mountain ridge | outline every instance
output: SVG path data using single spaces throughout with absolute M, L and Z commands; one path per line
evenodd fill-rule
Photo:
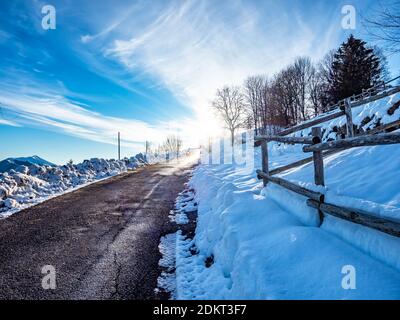
M 12 157 L 4 159 L 5 160 L 0 161 L 0 172 L 5 172 L 16 168 L 21 165 L 29 166 L 33 164 L 40 165 L 52 166 L 56 166 L 56 165 L 36 155 L 32 155 L 34 156 L 26 157 L 20 157 L 12 158 Z

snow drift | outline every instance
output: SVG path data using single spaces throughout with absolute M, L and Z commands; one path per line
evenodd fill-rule
M 254 150 L 255 168 L 250 174 L 241 164 L 219 164 L 198 166 L 189 184 L 196 192 L 195 200 L 198 204 L 198 222 L 194 239 L 187 239 L 177 234 L 176 249 L 177 298 L 182 299 L 400 299 L 400 239 L 366 227 L 328 216 L 320 227 L 317 210 L 307 207 L 304 197 L 270 183 L 264 189 L 254 170 L 261 168 L 260 148 Z M 362 209 L 376 215 L 395 220 L 400 220 L 400 195 L 397 178 L 400 174 L 400 145 L 390 145 L 350 149 L 327 157 L 325 163 L 326 188 L 314 186 L 312 162 L 278 175 L 300 185 L 325 193 L 327 202 Z M 387 111 L 399 98 L 398 94 L 353 109 L 353 117 L 357 125 L 370 128 L 399 119 L 400 112 L 397 108 L 390 116 Z M 309 156 L 301 151 L 301 146 L 292 146 L 276 143 L 269 143 L 270 169 L 272 169 Z M 356 289 L 348 290 L 342 286 L 344 271 L 349 265 L 354 267 L 356 272 Z M 336 138 L 335 127 L 341 127 L 345 120 L 340 118 L 323 124 L 325 140 Z M 303 137 L 311 133 L 309 129 L 294 134 Z
M 6 172 L 0 173 L 0 217 L 5 217 L 22 209 L 32 205 L 80 186 L 125 172 L 147 164 L 160 161 L 157 157 L 147 157 L 141 153 L 133 157 L 120 160 L 108 160 L 95 158 L 86 160 L 79 164 L 68 164 L 60 166 L 36 165 L 38 164 L 24 165 L 19 165 L 12 169 Z

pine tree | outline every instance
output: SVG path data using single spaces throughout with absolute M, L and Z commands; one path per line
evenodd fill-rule
M 331 103 L 335 103 L 345 98 L 361 93 L 363 89 L 367 89 L 375 85 L 381 80 L 382 74 L 382 70 L 379 56 L 375 53 L 373 48 L 368 47 L 365 41 L 356 38 L 352 35 L 350 35 L 346 42 L 342 44 L 334 55 L 329 77 L 329 88 L 328 93 Z

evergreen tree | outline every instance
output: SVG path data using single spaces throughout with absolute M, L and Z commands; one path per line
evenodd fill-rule
M 360 39 L 356 39 L 353 35 L 350 35 L 346 42 L 342 44 L 334 55 L 329 76 L 329 88 L 328 93 L 331 103 L 335 103 L 340 100 L 362 92 L 362 89 L 367 89 L 375 85 L 381 80 L 382 70 L 380 63 L 380 58 L 374 51 L 374 49 L 367 46 L 366 42 Z

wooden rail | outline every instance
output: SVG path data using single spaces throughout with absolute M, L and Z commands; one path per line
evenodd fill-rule
M 361 210 L 349 208 L 346 208 L 327 203 L 320 202 L 312 199 L 307 199 L 307 205 L 311 207 L 321 211 L 326 214 L 330 215 L 349 221 L 369 227 L 395 236 L 400 237 L 400 223 L 386 219 L 373 216 L 370 214 Z
M 369 98 L 357 101 L 352 101 L 351 97 L 340 102 L 340 104 L 335 105 L 335 108 L 330 111 L 331 113 L 325 116 L 321 117 L 321 116 L 314 119 L 289 128 L 283 130 L 278 133 L 279 136 L 285 136 L 289 134 L 315 126 L 324 122 L 332 120 L 346 115 L 345 109 L 346 104 L 349 104 L 351 109 L 362 105 L 368 103 L 378 100 L 396 93 L 400 91 L 400 86 L 397 86 L 378 94 L 374 96 L 369 97 Z M 350 127 L 348 124 L 347 126 L 348 130 Z M 348 112 L 347 110 L 347 114 L 351 114 Z M 337 109 L 340 110 L 333 111 Z
M 358 136 L 370 135 L 380 133 L 385 133 L 386 131 L 400 129 L 400 120 L 395 120 L 395 121 L 382 125 L 370 130 L 364 132 L 357 135 Z M 270 175 L 275 175 L 300 166 L 309 163 L 313 161 L 313 156 L 305 158 L 283 166 L 270 170 Z M 322 152 L 322 156 L 325 157 L 342 151 L 346 149 L 333 149 Z M 259 146 L 256 143 L 255 146 Z
M 345 106 L 345 111 L 343 111 L 347 119 L 348 128 L 347 133 L 349 137 L 345 139 L 321 143 L 322 135 L 321 127 L 312 127 L 312 137 L 302 138 L 271 136 L 259 136 L 255 138 L 255 146 L 258 144 L 262 146 L 262 170 L 257 170 L 257 175 L 259 179 L 263 179 L 264 187 L 269 182 L 279 185 L 285 188 L 308 198 L 307 205 L 317 209 L 322 224 L 324 218 L 324 214 L 328 214 L 337 217 L 381 231 L 394 236 L 400 237 L 400 223 L 383 218 L 378 218 L 371 214 L 360 210 L 338 206 L 333 204 L 324 203 L 324 194 L 307 189 L 287 180 L 272 175 L 306 163 L 313 162 L 314 168 L 314 181 L 316 185 L 325 186 L 323 155 L 324 156 L 335 153 L 349 148 L 365 146 L 384 145 L 389 144 L 400 143 L 400 133 L 383 133 L 374 135 L 377 130 L 371 130 L 365 134 L 354 137 L 354 132 L 349 127 L 353 128 L 351 110 L 349 100 Z M 313 156 L 279 168 L 269 171 L 268 164 L 268 150 L 267 145 L 268 141 L 275 141 L 292 144 L 295 143 L 306 144 L 303 148 L 303 152 L 313 152 Z M 375 129 L 382 131 L 399 126 L 399 120 L 382 126 Z
M 359 136 L 351 138 L 326 142 L 303 147 L 303 152 L 319 152 L 325 150 L 340 149 L 344 149 L 356 147 L 372 146 L 381 145 L 396 144 L 400 143 L 400 133 L 386 133 L 382 134 L 372 135 L 367 135 Z
M 392 131 L 400 128 L 400 120 L 396 120 L 396 121 L 391 122 L 377 127 L 373 129 L 365 131 L 365 133 L 358 134 L 360 135 L 369 134 L 382 133 L 380 132 Z
M 400 92 L 400 86 L 397 86 L 386 90 L 383 92 L 367 98 L 368 99 L 363 99 L 356 101 L 352 102 L 351 105 L 352 108 L 357 107 L 361 105 L 375 101 L 383 98 L 389 96 L 398 92 Z
M 308 121 L 292 127 L 283 130 L 278 133 L 279 136 L 285 136 L 292 133 L 309 128 L 322 123 L 328 121 L 338 118 L 345 115 L 346 114 L 342 111 L 338 111 L 338 112 L 333 113 L 323 117 L 319 117 L 313 120 Z
M 314 200 L 315 201 L 319 202 L 323 201 L 324 197 L 324 195 L 318 192 L 313 191 L 300 186 L 299 185 L 284 179 L 277 177 L 273 177 L 260 170 L 257 170 L 257 175 L 258 175 L 260 179 L 264 179 L 268 180 L 268 181 L 281 186 L 287 189 L 299 194 L 307 197 Z
M 256 136 L 255 139 L 257 141 L 264 140 L 268 142 L 269 141 L 273 141 L 285 143 L 290 144 L 307 144 L 320 143 L 321 139 L 316 138 L 312 137 L 286 137 L 271 135 L 269 136 L 265 135 L 261 135 L 263 136 Z
M 318 118 L 281 131 L 276 135 L 255 137 L 255 146 L 262 146 L 262 170 L 257 170 L 257 175 L 263 182 L 265 187 L 269 181 L 308 198 L 307 205 L 318 210 L 321 222 L 323 222 L 324 214 L 330 215 L 372 228 L 400 238 L 400 223 L 384 218 L 378 218 L 371 214 L 357 209 L 347 208 L 324 202 L 324 195 L 320 193 L 302 187 L 292 182 L 272 175 L 312 162 L 314 167 L 314 181 L 316 185 L 325 186 L 323 157 L 349 148 L 367 146 L 394 144 L 400 143 L 400 133 L 381 133 L 386 131 L 400 128 L 400 119 L 378 127 L 361 134 L 356 135 L 352 117 L 352 108 L 377 100 L 395 93 L 400 92 L 400 85 L 370 96 L 376 88 L 364 91 L 360 95 L 351 97 L 342 101 L 335 106 L 340 110 Z M 267 144 L 270 140 L 290 144 L 304 144 L 303 151 L 313 153 L 313 157 L 308 157 L 285 166 L 269 171 L 268 160 L 268 151 Z M 341 140 L 322 142 L 322 132 L 320 127 L 314 127 L 316 125 L 342 116 L 346 116 L 346 138 Z M 285 137 L 286 135 L 312 127 L 312 137 Z
M 387 87 L 389 88 L 384 87 L 383 90 L 377 91 L 379 88 L 375 87 L 365 90 L 361 93 L 357 95 L 354 95 L 349 98 L 351 102 L 351 106 L 354 107 L 360 106 L 360 105 L 375 101 L 398 92 L 400 91 L 400 86 L 397 86 L 393 87 Z M 343 108 L 346 99 L 339 101 L 338 103 L 334 105 L 329 107 L 330 112 L 331 111 L 339 108 Z

